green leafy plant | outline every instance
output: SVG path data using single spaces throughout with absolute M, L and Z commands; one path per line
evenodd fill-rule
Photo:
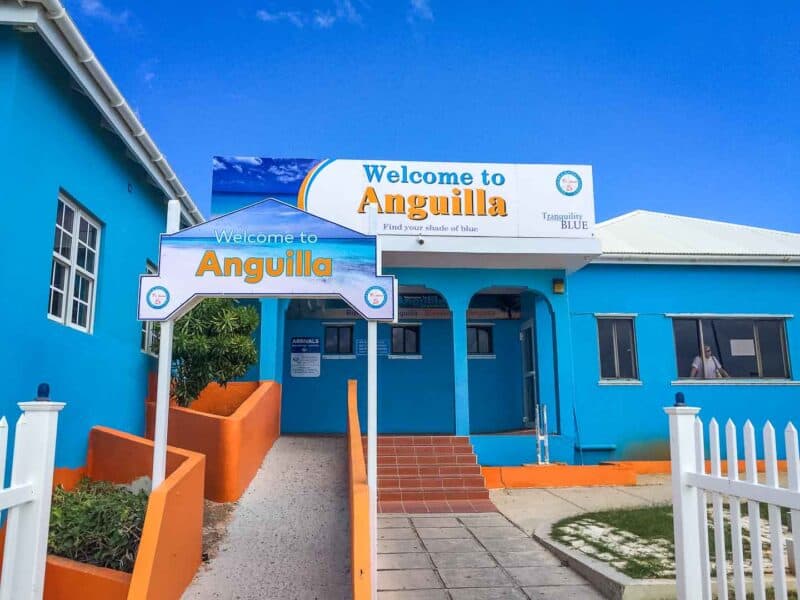
M 174 377 L 172 393 L 180 406 L 189 406 L 209 383 L 214 382 L 224 385 L 234 378 L 241 376 L 257 361 L 257 350 L 252 336 L 259 323 L 259 315 L 253 307 L 240 305 L 235 299 L 213 298 L 204 300 L 176 323 L 174 332 L 173 351 L 173 371 Z
M 82 479 L 73 491 L 67 491 L 59 485 L 53 492 L 48 545 L 48 553 L 82 562 L 127 572 L 132 572 L 142 532 L 148 499 L 146 492 L 134 493 L 120 486 L 105 482 Z

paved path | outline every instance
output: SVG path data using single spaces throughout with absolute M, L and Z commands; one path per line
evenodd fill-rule
M 602 598 L 588 583 L 560 562 L 535 541 L 499 513 L 481 513 L 477 514 L 407 515 L 381 515 L 379 519 L 378 600 L 452 600 L 529 599 L 593 600 Z
M 498 509 L 502 513 L 529 535 L 542 523 L 557 520 L 582 513 L 619 508 L 630 508 L 671 502 L 671 478 L 667 475 L 639 475 L 637 486 L 581 487 L 561 488 L 496 490 L 490 492 L 491 499 Z
M 217 556 L 200 570 L 184 596 L 185 600 L 315 599 L 322 600 L 343 600 L 351 597 L 349 562 L 349 516 L 346 461 L 347 454 L 345 438 L 305 437 L 279 437 L 250 486 L 238 503 Z

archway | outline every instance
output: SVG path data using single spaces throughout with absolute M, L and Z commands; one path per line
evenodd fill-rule
M 522 286 L 492 286 L 475 292 L 470 301 L 467 316 L 467 348 L 469 379 L 470 434 L 520 434 L 544 432 L 546 419 L 552 433 L 558 422 L 558 401 L 553 311 L 547 298 L 537 291 Z

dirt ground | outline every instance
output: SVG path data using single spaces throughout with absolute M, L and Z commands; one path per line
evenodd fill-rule
M 208 500 L 204 500 L 204 512 L 202 542 L 202 558 L 203 562 L 207 562 L 216 556 L 222 539 L 224 538 L 229 523 L 237 503 L 236 502 L 224 503 L 218 503 Z

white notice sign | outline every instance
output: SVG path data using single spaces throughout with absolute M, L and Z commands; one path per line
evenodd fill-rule
M 291 341 L 291 350 L 290 373 L 292 377 L 301 378 L 315 378 L 320 376 L 321 358 L 321 348 L 320 339 L 315 337 L 294 337 Z
M 732 356 L 755 356 L 755 348 L 753 339 L 731 339 L 730 342 Z

